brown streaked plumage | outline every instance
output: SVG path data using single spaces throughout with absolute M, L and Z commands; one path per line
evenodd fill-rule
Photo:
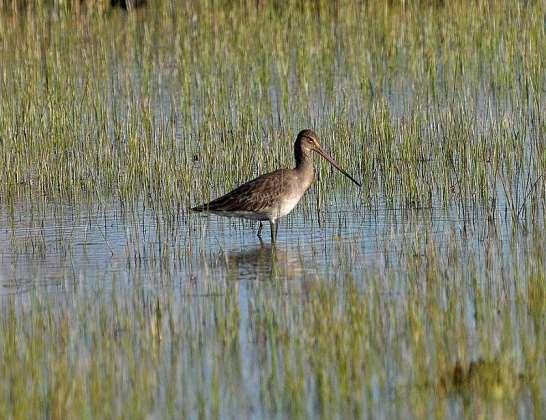
M 311 130 L 303 130 L 298 134 L 294 146 L 296 165 L 294 169 L 280 169 L 254 179 L 242 185 L 225 195 L 205 204 L 194 207 L 190 210 L 197 212 L 207 212 L 223 216 L 244 218 L 261 222 L 257 235 L 261 237 L 262 221 L 269 221 L 271 225 L 271 232 L 272 242 L 275 242 L 277 229 L 277 219 L 286 215 L 294 208 L 311 185 L 314 178 L 313 152 L 318 153 L 332 164 L 337 169 L 359 186 L 361 185 L 339 166 L 320 146 L 317 135 Z

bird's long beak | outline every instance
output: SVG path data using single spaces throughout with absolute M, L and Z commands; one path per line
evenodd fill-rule
M 360 187 L 361 187 L 361 183 L 357 181 L 343 169 L 337 163 L 328 153 L 318 146 L 315 150 L 318 153 L 324 158 L 334 167 L 343 174 Z

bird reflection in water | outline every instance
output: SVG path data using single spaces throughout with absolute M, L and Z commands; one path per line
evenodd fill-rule
M 290 248 L 282 249 L 277 246 L 266 245 L 262 242 L 256 248 L 239 251 L 227 252 L 227 264 L 229 272 L 236 275 L 237 280 L 297 280 L 303 278 L 304 271 L 302 262 L 299 255 L 295 254 Z

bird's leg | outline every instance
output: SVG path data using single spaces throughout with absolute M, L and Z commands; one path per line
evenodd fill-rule
M 257 231 L 257 235 L 261 240 L 262 236 L 262 232 L 263 224 L 260 220 L 259 224 L 258 233 Z
M 278 224 L 277 226 L 276 222 L 270 221 L 271 229 L 271 239 L 272 243 L 275 243 L 276 241 L 277 232 Z

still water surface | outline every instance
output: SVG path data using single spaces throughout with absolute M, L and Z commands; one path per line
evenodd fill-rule
M 255 317 L 261 310 L 260 296 L 271 296 L 278 310 L 286 312 L 290 325 L 302 316 L 298 307 L 308 290 L 319 283 L 338 284 L 341 293 L 349 277 L 362 293 L 372 288 L 385 304 L 386 340 L 395 344 L 400 339 L 388 325 L 394 319 L 403 324 L 412 278 L 406 271 L 410 260 L 426 261 L 427 246 L 433 246 L 445 268 L 445 275 L 454 279 L 469 278 L 468 290 L 455 290 L 461 297 L 460 304 L 470 345 L 469 351 L 474 361 L 480 358 L 480 329 L 477 325 L 474 289 L 470 284 L 470 278 L 483 284 L 494 299 L 516 299 L 511 277 L 527 269 L 521 262 L 533 237 L 512 226 L 500 206 L 493 223 L 480 216 L 464 221 L 459 211 L 435 208 L 409 210 L 392 208 L 380 203 L 373 207 L 345 208 L 342 195 L 335 197 L 318 212 L 312 201 L 307 201 L 280 224 L 277 248 L 270 247 L 268 227 L 264 229 L 264 241 L 257 239 L 255 224 L 213 216 L 189 215 L 184 212 L 176 217 L 167 217 L 139 202 L 131 207 L 114 203 L 75 206 L 44 202 L 38 206 L 23 202 L 9 209 L 2 207 L 0 215 L 0 300 L 3 304 L 16 302 L 20 310 L 33 305 L 30 296 L 38 295 L 60 307 L 76 308 L 98 295 L 103 303 L 109 301 L 108 289 L 129 302 L 137 289 L 147 296 L 167 295 L 176 302 L 180 312 L 198 324 L 194 328 L 213 338 L 218 298 L 235 292 L 239 314 L 237 362 L 224 367 L 227 373 L 236 368 L 236 382 L 223 383 L 222 413 L 228 415 L 246 414 L 268 416 L 267 405 L 264 401 L 264 360 L 260 349 L 269 346 L 256 331 Z M 382 356 L 388 376 L 386 386 L 372 379 L 371 395 L 363 399 L 374 416 L 387 418 L 412 411 L 405 395 L 409 390 L 407 372 L 400 372 L 400 355 L 386 348 Z M 184 351 L 179 376 L 186 385 L 186 399 L 198 401 L 197 389 L 208 388 L 214 375 L 214 348 L 204 346 L 199 359 L 204 364 L 196 365 L 191 352 Z M 533 334 L 529 323 L 514 306 L 509 316 L 514 327 Z M 448 416 L 455 418 L 460 415 L 461 401 L 456 397 L 448 405 Z M 438 297 L 439 306 L 447 309 L 450 299 L 448 286 Z M 525 412 L 533 407 L 524 389 L 518 403 Z M 318 412 L 315 394 L 307 399 L 307 413 Z M 368 282 L 375 275 L 385 278 L 385 284 Z M 502 335 L 493 332 L 493 345 L 499 345 Z M 158 394 L 163 395 L 169 390 L 163 383 Z M 168 366 L 159 376 L 169 378 Z M 195 416 L 198 411 L 189 407 L 187 413 Z M 160 397 L 157 412 L 163 413 Z M 309 390 L 317 385 L 311 380 Z
M 83 284 L 87 288 L 102 287 L 114 277 L 129 284 L 136 269 L 145 286 L 152 286 L 166 281 L 183 288 L 189 288 L 204 281 L 226 279 L 242 281 L 267 280 L 279 277 L 295 281 L 303 281 L 335 276 L 338 271 L 349 272 L 358 279 L 368 270 L 380 270 L 387 265 L 393 266 L 406 246 L 423 246 L 423 238 L 434 241 L 444 247 L 464 241 L 467 251 L 479 254 L 484 252 L 484 240 L 493 241 L 508 259 L 509 253 L 502 243 L 512 238 L 511 225 L 499 209 L 497 223 L 488 225 L 483 219 L 465 221 L 459 211 L 433 208 L 411 210 L 391 208 L 381 204 L 376 208 L 345 209 L 340 198 L 312 213 L 300 209 L 281 221 L 277 248 L 271 248 L 268 224 L 264 225 L 263 240 L 256 236 L 256 223 L 212 216 L 184 215 L 166 222 L 153 210 L 139 204 L 129 211 L 116 204 L 101 206 L 75 206 L 46 203 L 35 216 L 30 206 L 22 204 L 10 209 L 2 208 L 0 214 L 0 282 L 2 294 L 22 293 L 30 288 L 42 288 L 57 291 Z M 271 265 L 276 260 L 275 267 L 283 271 L 273 273 Z

